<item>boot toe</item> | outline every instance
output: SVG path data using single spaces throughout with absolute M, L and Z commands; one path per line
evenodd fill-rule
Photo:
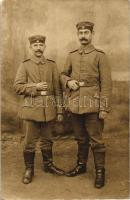
M 59 169 L 58 171 L 58 175 L 62 175 L 61 176 L 65 174 L 65 172 L 63 170 Z
M 86 165 L 81 166 L 79 165 L 77 166 L 72 170 L 66 173 L 66 176 L 69 177 L 73 177 L 81 174 L 86 173 Z
M 77 175 L 78 175 L 77 171 L 73 170 L 68 172 L 65 174 L 67 177 L 73 177 Z
M 32 179 L 31 179 L 24 177 L 22 181 L 24 184 L 28 184 L 32 182 Z
M 72 177 L 76 176 L 75 173 L 66 172 L 68 173 L 64 174 L 68 177 Z
M 22 182 L 25 184 L 28 184 L 32 182 L 32 177 L 34 176 L 34 172 L 33 169 L 26 169 L 25 173 L 24 173 Z
M 61 169 L 58 168 L 52 164 L 50 165 L 44 166 L 44 171 L 47 172 L 61 176 L 65 174 L 65 172 Z

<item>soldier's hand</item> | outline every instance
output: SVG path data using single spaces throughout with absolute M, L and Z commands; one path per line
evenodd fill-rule
M 63 119 L 63 114 L 57 114 L 57 119 L 55 119 L 59 122 L 62 122 L 64 118 Z
M 106 119 L 108 113 L 104 111 L 100 111 L 99 114 L 99 119 Z
M 67 84 L 69 88 L 70 89 L 74 90 L 74 91 L 78 89 L 79 87 L 78 81 L 74 80 L 69 80 L 67 83 Z
M 47 83 L 48 82 L 39 82 L 41 83 L 37 83 L 36 86 L 37 90 L 41 91 L 42 90 L 46 90 L 48 86 Z

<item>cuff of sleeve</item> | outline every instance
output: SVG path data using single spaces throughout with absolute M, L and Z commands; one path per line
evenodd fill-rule
M 37 89 L 35 85 L 33 88 L 32 86 L 31 96 L 36 96 L 37 94 Z
M 37 91 L 36 86 L 31 86 L 33 87 L 26 87 L 25 94 L 26 95 L 32 96 L 36 96 L 37 95 Z
M 64 82 L 64 87 L 65 89 L 68 88 L 68 84 L 67 86 L 68 82 L 69 81 L 73 79 L 69 77 L 67 77 L 65 83 Z
M 28 88 L 32 87 L 36 87 L 36 83 L 29 83 L 25 86 Z

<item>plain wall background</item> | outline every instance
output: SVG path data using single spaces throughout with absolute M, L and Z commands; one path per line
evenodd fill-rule
M 41 34 L 46 35 L 47 39 L 46 42 L 47 48 L 45 53 L 48 58 L 52 58 L 57 62 L 59 70 L 62 70 L 65 60 L 67 53 L 72 50 L 76 49 L 79 45 L 76 32 L 77 31 L 75 26 L 77 22 L 86 20 L 95 22 L 95 27 L 94 29 L 95 33 L 93 41 L 94 45 L 98 48 L 103 49 L 107 53 L 110 58 L 111 68 L 112 66 L 112 71 L 119 71 L 121 72 L 128 71 L 128 61 L 129 39 L 129 29 L 128 27 L 129 23 L 128 10 L 129 8 L 127 0 L 58 0 L 4 0 L 2 6 L 2 14 L 3 36 L 4 39 L 2 40 L 3 46 L 3 60 L 7 62 L 7 61 L 12 65 L 13 63 L 13 69 L 11 66 L 13 77 L 19 64 L 22 60 L 28 58 L 28 36 L 35 34 Z

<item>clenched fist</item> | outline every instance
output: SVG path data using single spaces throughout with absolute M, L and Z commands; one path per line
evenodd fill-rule
M 100 111 L 99 116 L 100 119 L 106 119 L 108 113 L 104 111 Z
M 47 82 L 40 82 L 36 84 L 36 86 L 37 90 L 42 91 L 43 90 L 47 90 L 48 84 L 47 86 Z
M 59 114 L 58 113 L 57 118 L 56 120 L 59 122 L 62 122 L 64 118 L 63 115 L 64 114 Z
M 79 88 L 79 86 L 78 81 L 74 80 L 69 80 L 67 83 L 67 84 L 70 90 L 71 89 L 75 91 Z

